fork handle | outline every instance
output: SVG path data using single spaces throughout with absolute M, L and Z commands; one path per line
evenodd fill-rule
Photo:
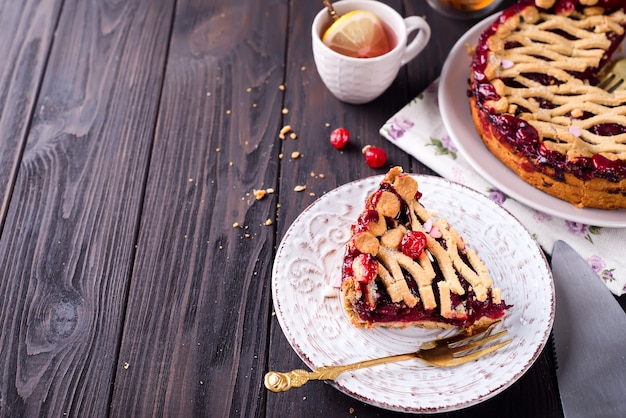
M 417 353 L 410 353 L 390 356 L 358 362 L 346 365 L 330 366 L 324 366 L 309 372 L 300 368 L 286 373 L 271 371 L 265 374 L 264 383 L 267 389 L 274 392 L 283 392 L 296 387 L 300 387 L 311 380 L 334 380 L 340 374 L 348 371 L 365 368 L 388 363 L 402 361 L 415 358 Z

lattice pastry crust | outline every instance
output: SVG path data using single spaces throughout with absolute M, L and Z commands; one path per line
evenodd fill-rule
M 469 327 L 479 320 L 481 325 L 492 321 L 503 315 L 505 306 L 500 298 L 500 288 L 492 288 L 493 282 L 485 266 L 474 250 L 468 248 L 458 232 L 444 218 L 436 218 L 415 198 L 418 194 L 418 184 L 416 180 L 403 172 L 400 167 L 393 167 L 381 183 L 382 187 L 368 198 L 364 212 L 368 217 L 368 221 L 358 221 L 353 227 L 353 236 L 348 244 L 344 265 L 342 287 L 345 309 L 354 325 L 361 327 L 385 326 L 390 327 L 403 327 L 414 325 L 430 328 L 450 328 L 456 326 Z M 430 312 L 419 320 L 405 320 L 410 317 L 386 318 L 377 314 L 376 309 L 386 310 L 385 303 L 406 311 L 411 309 Z M 425 249 L 418 254 L 412 254 L 403 248 L 403 240 L 407 235 L 418 232 L 425 238 Z M 490 307 L 501 305 L 499 310 L 494 308 L 489 317 L 476 315 L 471 304 L 467 303 L 468 298 Z
M 550 9 L 555 1 L 536 1 L 537 7 L 530 5 L 500 22 L 495 32 L 486 38 L 481 38 L 477 51 L 486 46 L 487 53 L 485 69 L 479 73 L 473 68 L 470 90 L 474 93 L 470 99 L 474 121 L 481 136 L 491 151 L 527 181 L 542 189 L 580 206 L 613 207 L 626 207 L 626 180 L 622 178 L 609 178 L 584 172 L 571 172 L 579 181 L 567 178 L 556 168 L 542 168 L 542 155 L 525 154 L 519 145 L 515 151 L 506 139 L 497 126 L 486 126 L 493 123 L 493 115 L 511 115 L 536 129 L 542 150 L 547 156 L 551 151 L 563 155 L 568 163 L 584 157 L 589 160 L 599 155 L 611 162 L 626 160 L 626 129 L 620 129 L 618 134 L 607 134 L 597 128 L 604 126 L 626 127 L 626 89 L 610 93 L 594 85 L 598 71 L 607 61 L 617 40 L 623 37 L 626 24 L 626 15 L 622 9 L 607 12 L 594 0 L 581 1 L 582 7 L 559 14 Z M 611 194 L 606 198 L 595 195 L 592 201 L 585 201 L 585 190 L 571 190 L 587 182 L 590 178 L 607 181 L 593 186 L 593 192 Z M 484 90 L 487 82 L 491 85 L 496 97 L 482 98 L 479 89 Z M 553 188 L 554 182 L 566 185 Z M 516 141 L 512 138 L 508 138 L 510 144 Z

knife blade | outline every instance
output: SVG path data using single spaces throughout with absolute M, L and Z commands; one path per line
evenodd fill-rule
M 553 333 L 556 353 L 557 379 L 564 413 L 567 418 L 578 417 L 626 417 L 626 314 L 605 285 L 584 259 L 563 241 L 558 241 L 554 246 L 551 264 L 554 278 L 556 305 Z

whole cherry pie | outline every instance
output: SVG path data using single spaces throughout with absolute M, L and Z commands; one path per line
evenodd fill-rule
M 420 203 L 421 194 L 418 189 L 418 182 L 399 167 L 394 167 L 387 174 L 376 191 L 367 198 L 364 209 L 351 229 L 352 236 L 347 245 L 342 272 L 342 286 L 343 306 L 351 321 L 356 327 L 397 327 L 418 326 L 428 328 L 442 328 L 484 326 L 502 317 L 508 307 L 501 297 L 501 289 L 494 287 L 486 267 L 474 250 L 469 248 L 457 231 L 444 218 L 437 218 Z
M 493 154 L 528 183 L 550 194 L 580 207 L 613 208 L 626 208 L 626 90 L 605 91 L 598 86 L 601 72 L 609 63 L 626 35 L 625 0 L 522 0 L 503 12 L 480 37 L 473 56 L 468 94 L 474 123 L 484 143 Z

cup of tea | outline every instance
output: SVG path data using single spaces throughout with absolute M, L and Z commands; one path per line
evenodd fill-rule
M 427 3 L 434 9 L 446 16 L 455 19 L 474 19 L 482 17 L 495 12 L 497 8 L 502 2 L 502 0 L 427 0 Z
M 368 12 L 376 16 L 382 25 L 387 41 L 387 49 L 372 57 L 354 57 L 338 52 L 325 44 L 322 39 L 327 30 L 334 21 L 327 9 L 322 9 L 315 17 L 312 26 L 312 44 L 314 58 L 317 70 L 323 82 L 335 97 L 347 103 L 358 104 L 370 102 L 380 95 L 391 85 L 401 67 L 413 59 L 424 49 L 430 38 L 430 27 L 423 18 L 417 16 L 403 17 L 389 5 L 373 0 L 343 0 L 332 4 L 337 16 L 343 16 L 356 10 Z M 409 34 L 418 31 L 414 38 L 409 41 Z

